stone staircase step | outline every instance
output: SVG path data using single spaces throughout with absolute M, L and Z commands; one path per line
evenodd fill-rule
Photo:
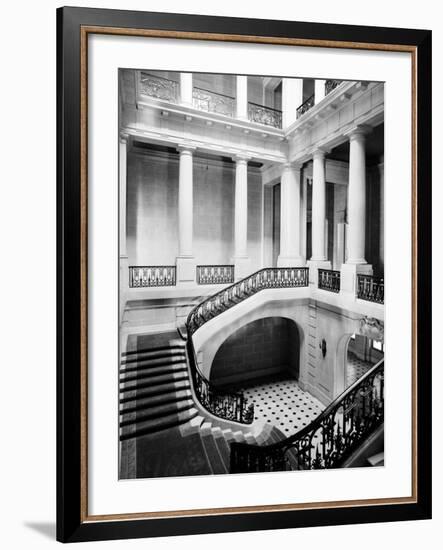
M 131 356 L 121 357 L 121 365 L 128 365 L 129 368 L 133 363 L 138 363 L 142 361 L 167 361 L 173 358 L 178 357 L 182 358 L 185 357 L 185 352 L 184 348 L 177 349 L 173 348 L 167 350 L 140 352 Z
M 214 437 L 211 430 L 205 432 L 202 427 L 201 436 L 204 448 L 209 462 L 212 470 L 214 474 L 219 474 L 228 473 L 228 470 L 222 458 Z
M 175 413 L 155 419 L 147 420 L 131 424 L 131 425 L 122 427 L 120 431 L 120 440 L 123 440 L 144 435 L 151 434 L 177 426 L 189 421 L 196 416 L 197 416 L 198 412 L 196 408 L 191 408 L 182 412 Z
M 380 466 L 384 466 L 384 452 L 381 452 L 367 458 L 368 463 L 372 466 L 375 467 Z
M 135 371 L 139 370 L 143 368 L 152 368 L 159 367 L 171 364 L 186 363 L 186 354 L 176 354 L 168 357 L 161 358 L 147 359 L 143 359 L 135 361 L 128 363 L 122 363 L 120 368 L 120 372 L 128 372 Z
M 188 390 L 190 389 L 190 383 L 188 378 L 184 378 L 181 380 L 177 380 L 162 384 L 147 386 L 149 387 L 139 388 L 125 389 L 124 395 L 122 395 L 122 390 L 120 390 L 120 403 L 124 403 L 136 399 L 153 396 L 157 396 L 177 391 Z
M 146 420 L 164 417 L 168 416 L 168 415 L 184 411 L 190 409 L 194 405 L 192 399 L 176 402 L 172 402 L 153 407 L 142 409 L 137 408 L 135 412 L 135 419 L 132 411 L 127 411 L 121 415 L 120 425 L 121 427 L 126 426 L 132 423 L 138 423 Z
M 217 446 L 221 457 L 227 471 L 229 471 L 230 463 L 230 447 L 223 434 L 221 428 L 217 427 L 213 428 L 212 432 Z
M 130 382 L 136 380 L 142 380 L 148 378 L 155 378 L 159 376 L 169 374 L 181 372 L 187 372 L 187 368 L 186 363 L 178 363 L 166 364 L 160 367 L 145 368 L 141 368 L 135 371 L 125 372 L 120 372 L 120 381 L 125 383 Z
M 155 386 L 161 386 L 169 383 L 174 384 L 181 381 L 188 381 L 189 379 L 188 374 L 185 370 L 180 372 L 161 375 L 153 377 L 145 377 L 143 381 L 134 380 L 126 383 L 126 381 L 123 386 L 121 382 L 120 392 L 125 393 L 134 390 L 138 391 L 144 389 L 150 388 L 154 389 Z
M 164 353 L 170 351 L 178 351 L 183 350 L 185 346 L 185 342 L 174 342 L 175 343 L 164 344 L 166 345 L 148 347 L 141 349 L 126 351 L 121 353 L 121 358 L 127 359 L 133 357 L 145 354 L 150 355 L 154 355 L 158 353 Z
M 120 413 L 131 412 L 164 404 L 183 401 L 183 400 L 192 399 L 192 393 L 188 390 L 183 390 L 178 392 L 172 391 L 169 393 L 162 394 L 145 398 L 137 398 L 133 400 L 125 402 L 120 405 Z

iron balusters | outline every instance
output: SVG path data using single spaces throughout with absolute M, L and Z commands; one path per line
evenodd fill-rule
M 338 85 L 342 83 L 342 81 L 340 80 L 336 80 L 330 79 L 332 80 L 326 80 L 325 85 L 325 95 L 327 95 L 335 89 Z
M 340 271 L 329 270 L 323 269 L 318 269 L 318 288 L 332 292 L 339 293 L 340 291 Z
M 231 473 L 239 473 L 269 471 L 323 469 L 340 467 L 369 435 L 384 422 L 384 359 L 383 359 L 332 402 L 322 413 L 307 426 L 294 435 L 272 445 L 262 446 L 233 442 L 231 446 Z
M 234 265 L 201 265 L 196 267 L 197 273 L 197 284 L 203 285 L 208 284 L 229 284 L 234 282 Z
M 295 267 L 285 268 L 281 268 L 266 268 L 258 271 L 209 297 L 194 308 L 190 313 L 187 319 L 187 325 L 192 334 L 202 325 L 219 314 L 261 290 L 273 288 L 308 287 L 308 268 L 302 267 Z
M 227 116 L 233 117 L 235 112 L 235 98 L 230 96 L 211 91 L 196 87 L 193 87 L 193 104 L 194 108 L 209 112 L 213 112 Z
M 179 99 L 179 83 L 169 79 L 149 74 L 150 73 L 140 72 L 140 93 L 152 97 L 173 103 L 177 103 Z
M 382 278 L 367 275 L 357 274 L 357 298 L 377 303 L 384 304 L 384 279 Z
M 249 121 L 281 129 L 282 127 L 282 111 L 268 107 L 251 102 L 248 102 L 248 117 Z
M 176 266 L 129 266 L 129 287 L 132 288 L 156 287 L 169 286 L 174 286 L 176 283 Z
M 298 107 L 296 111 L 296 115 L 297 119 L 299 118 L 309 110 L 315 105 L 315 97 L 313 93 L 307 100 Z

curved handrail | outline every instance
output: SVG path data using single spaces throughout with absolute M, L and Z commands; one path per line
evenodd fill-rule
M 190 329 L 192 334 L 206 322 L 261 290 L 276 288 L 303 287 L 308 286 L 309 282 L 308 278 L 309 268 L 305 267 L 280 267 L 278 268 L 263 268 L 244 278 L 228 286 L 207 298 L 192 309 L 187 318 L 186 325 Z
M 241 392 L 228 393 L 215 388 L 200 371 L 197 360 L 193 343 L 193 334 L 206 322 L 243 300 L 261 290 L 268 288 L 286 288 L 292 286 L 308 286 L 308 268 L 301 267 L 299 268 L 264 268 L 225 288 L 206 299 L 192 309 L 186 320 L 187 346 L 191 374 L 195 392 L 202 406 L 215 415 L 225 419 L 247 424 L 252 423 L 254 416 L 253 404 L 247 405 L 247 400 Z
M 231 444 L 231 473 L 286 470 L 288 461 L 286 455 L 292 451 L 292 458 L 296 465 L 296 469 L 315 469 L 337 467 L 349 456 L 362 440 L 366 436 L 383 422 L 384 414 L 384 359 L 382 359 L 358 380 L 337 397 L 322 413 L 309 424 L 291 436 L 271 445 L 261 446 L 235 442 Z M 342 412 L 341 418 L 336 415 Z

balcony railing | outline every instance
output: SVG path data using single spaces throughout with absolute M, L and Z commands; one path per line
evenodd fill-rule
M 372 433 L 382 425 L 384 420 L 384 361 L 383 359 L 340 395 L 313 421 L 297 433 L 275 444 L 264 446 L 233 442 L 231 446 L 230 473 L 240 473 L 291 470 L 305 470 L 335 468 L 341 467 L 344 463 Z
M 230 96 L 215 92 L 196 87 L 193 87 L 193 104 L 194 108 L 205 111 L 225 115 L 225 116 L 234 117 L 235 111 L 235 98 Z
M 234 265 L 201 265 L 197 267 L 197 284 L 203 285 L 210 284 L 229 284 L 234 282 Z
M 296 111 L 296 115 L 297 119 L 299 118 L 309 110 L 315 105 L 315 97 L 313 93 L 304 103 L 303 103 L 298 107 Z
M 339 293 L 340 291 L 340 271 L 322 269 L 318 269 L 318 288 L 324 290 L 332 292 Z
M 382 278 L 367 275 L 357 274 L 357 298 L 364 300 L 382 304 L 384 303 L 384 279 Z
M 268 268 L 260 270 L 209 297 L 194 308 L 189 314 L 186 321 L 187 349 L 194 390 L 199 401 L 211 413 L 227 420 L 231 420 L 246 424 L 252 423 L 254 418 L 254 407 L 252 403 L 248 405 L 247 400 L 241 392 L 228 393 L 215 388 L 200 372 L 193 342 L 193 335 L 203 324 L 261 290 L 269 288 L 308 287 L 308 268 L 296 268 Z
M 176 284 L 176 266 L 129 266 L 129 288 L 135 288 L 156 287 L 173 286 Z
M 302 267 L 291 267 L 285 268 L 266 268 L 258 271 L 211 296 L 202 302 L 191 311 L 186 322 L 191 335 L 206 322 L 261 290 L 273 288 L 307 287 L 309 283 L 308 278 L 308 268 Z
M 251 102 L 248 102 L 248 117 L 249 121 L 281 129 L 282 127 L 282 111 L 268 107 Z
M 326 80 L 325 85 L 325 95 L 327 95 L 335 89 L 342 81 L 340 80 Z
M 145 95 L 173 103 L 177 103 L 179 100 L 179 92 L 180 88 L 178 82 L 162 77 L 143 72 L 140 75 L 140 92 Z

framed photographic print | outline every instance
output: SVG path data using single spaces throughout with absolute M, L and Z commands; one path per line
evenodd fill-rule
M 58 539 L 65 542 L 430 518 L 431 514 L 431 31 L 61 7 L 58 12 Z

